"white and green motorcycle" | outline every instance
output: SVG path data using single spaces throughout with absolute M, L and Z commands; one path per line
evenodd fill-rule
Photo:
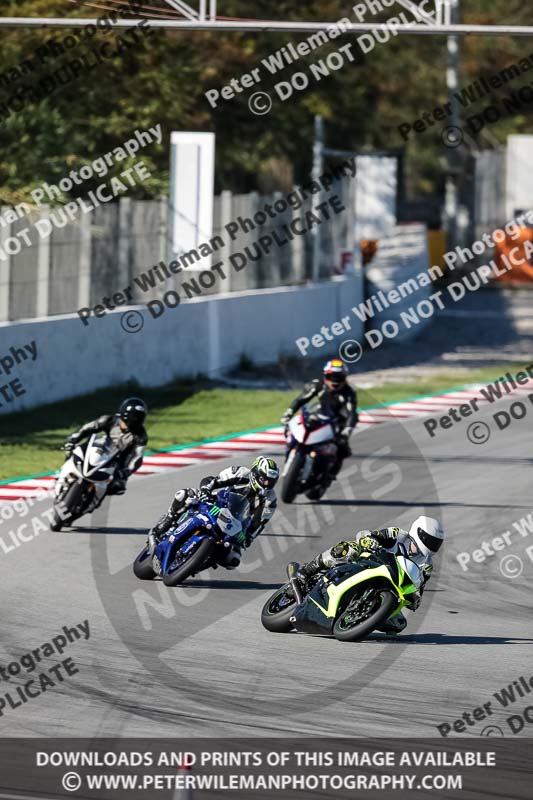
M 355 642 L 363 639 L 408 605 L 410 596 L 419 590 L 423 582 L 422 574 L 418 565 L 410 559 L 406 549 L 402 547 L 395 555 L 383 549 L 372 552 L 362 552 L 355 562 L 338 565 L 318 574 L 304 596 L 296 575 L 299 565 L 291 561 L 287 568 L 289 582 L 276 591 L 268 600 L 262 610 L 261 620 L 264 627 L 271 632 L 288 632 L 292 630 L 313 634 L 331 634 L 340 641 Z

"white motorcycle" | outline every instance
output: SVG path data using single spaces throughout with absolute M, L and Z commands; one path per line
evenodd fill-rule
M 59 531 L 64 526 L 69 525 L 84 514 L 92 506 L 103 498 L 114 476 L 120 451 L 105 433 L 92 434 L 87 442 L 77 445 L 63 465 L 56 479 L 54 505 L 54 519 L 50 526 L 53 531 Z
M 282 476 L 281 498 L 286 503 L 292 503 L 297 494 L 304 492 L 309 499 L 319 500 L 330 484 L 330 472 L 336 461 L 338 448 L 335 442 L 335 430 L 332 419 L 321 411 L 319 407 L 305 407 L 289 421 L 287 435 L 288 450 Z

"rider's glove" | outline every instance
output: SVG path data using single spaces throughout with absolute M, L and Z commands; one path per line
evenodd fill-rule
M 200 493 L 207 492 L 209 493 L 213 491 L 217 481 L 217 477 L 207 477 L 203 479 L 200 483 L 199 489 Z
M 198 493 L 193 490 L 190 490 L 186 499 L 185 500 L 184 504 L 186 508 L 198 504 L 202 498 L 202 493 Z
M 231 539 L 234 548 L 238 549 L 242 548 L 246 549 L 247 545 L 247 537 L 245 531 L 241 529 L 240 533 L 233 537 Z
M 288 410 L 283 414 L 283 415 L 280 420 L 281 424 L 285 426 L 287 426 L 289 422 L 292 417 L 292 411 Z
M 359 545 L 362 550 L 374 551 L 379 548 L 379 544 L 373 537 L 367 536 L 359 540 Z

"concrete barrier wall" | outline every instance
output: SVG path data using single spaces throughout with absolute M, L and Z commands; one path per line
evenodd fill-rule
M 257 364 L 274 363 L 281 353 L 302 357 L 295 345 L 296 339 L 318 333 L 322 325 L 329 325 L 351 311 L 351 307 L 362 300 L 362 285 L 359 277 L 342 278 L 319 284 L 249 292 L 239 292 L 191 300 L 165 312 L 155 320 L 143 306 L 113 311 L 100 318 L 91 318 L 86 328 L 76 314 L 0 324 L 0 415 L 88 393 L 104 387 L 135 381 L 141 386 L 159 386 L 181 376 L 190 376 L 202 373 L 214 377 L 236 365 L 244 353 Z M 312 354 L 326 357 L 336 352 L 339 342 L 334 340 Z M 354 318 L 351 334 L 360 339 L 363 326 Z M 142 329 L 137 332 L 124 331 L 127 319 L 133 327 L 142 322 Z M 32 346 L 36 348 L 37 356 L 33 359 Z

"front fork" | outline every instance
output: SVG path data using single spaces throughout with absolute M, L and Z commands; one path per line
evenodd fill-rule
M 55 499 L 59 500 L 74 481 L 78 479 L 72 468 L 73 466 L 72 456 L 65 460 L 56 478 L 54 487 Z
M 56 479 L 54 490 L 54 501 L 56 505 L 60 504 L 67 491 L 73 483 L 78 482 L 81 484 L 83 480 L 73 469 L 72 456 L 64 462 Z M 87 492 L 93 496 L 84 513 L 89 513 L 96 507 L 97 507 L 105 494 L 108 484 L 103 482 L 96 484 L 88 481 Z
M 300 474 L 300 484 L 305 485 L 309 479 L 313 471 L 315 460 L 317 455 L 315 451 L 305 454 L 305 461 Z M 286 461 L 282 473 L 282 477 L 285 477 L 295 456 L 296 456 L 297 448 L 289 445 L 286 454 Z

